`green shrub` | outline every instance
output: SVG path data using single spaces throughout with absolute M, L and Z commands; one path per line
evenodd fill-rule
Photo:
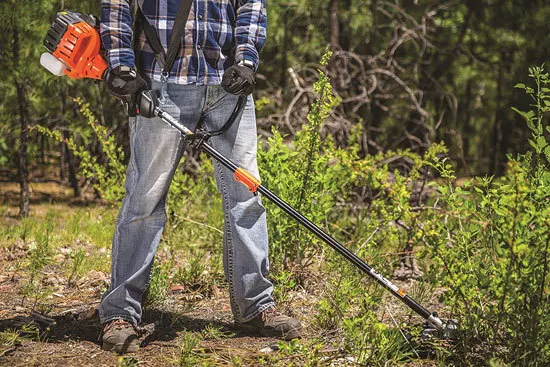
M 550 179 L 547 136 L 550 130 L 544 123 L 544 115 L 550 103 L 550 91 L 547 87 L 548 77 L 541 68 L 532 68 L 529 75 L 535 80 L 536 89 L 519 84 L 535 101 L 534 109 L 520 113 L 526 120 L 532 132 L 531 144 L 533 151 L 511 158 L 505 176 L 500 178 L 482 178 L 469 181 L 462 187 L 455 187 L 451 181 L 439 186 L 440 203 L 437 209 L 429 213 L 422 229 L 422 236 L 430 256 L 433 276 L 448 290 L 442 297 L 450 311 L 459 318 L 463 336 L 454 358 L 464 365 L 478 365 L 491 357 L 494 363 L 502 362 L 517 366 L 543 366 L 550 358 L 550 349 L 546 341 L 550 338 L 550 286 L 548 278 L 550 234 Z M 437 167 L 442 176 L 453 177 L 452 170 L 440 163 Z
M 332 179 L 331 170 L 335 172 L 338 168 L 331 165 L 333 146 L 330 139 L 322 141 L 319 135 L 320 128 L 330 112 L 338 102 L 332 91 L 329 79 L 323 71 L 319 70 L 319 78 L 313 87 L 317 97 L 307 117 L 307 123 L 291 145 L 286 144 L 282 135 L 273 128 L 273 138 L 267 140 L 268 149 L 260 150 L 258 156 L 263 184 L 315 223 L 322 225 L 334 204 L 340 189 L 338 182 Z M 283 265 L 288 266 L 294 264 L 304 266 L 311 262 L 312 253 L 319 250 L 320 241 L 308 232 L 300 228 L 299 224 L 285 214 L 278 207 L 266 202 L 268 210 L 268 225 L 271 255 L 282 260 Z M 326 66 L 331 55 L 328 51 L 323 58 L 321 66 Z
M 136 357 L 122 356 L 121 355 L 118 359 L 117 366 L 120 367 L 136 367 L 140 365 L 142 363 Z
M 80 107 L 80 111 L 86 119 L 86 123 L 90 126 L 101 147 L 106 159 L 106 163 L 101 161 L 89 151 L 87 147 L 82 145 L 78 145 L 73 138 L 64 138 L 60 131 L 51 130 L 40 125 L 35 125 L 32 127 L 41 133 L 59 142 L 64 142 L 74 155 L 80 159 L 80 174 L 87 179 L 92 181 L 94 189 L 99 192 L 102 198 L 111 202 L 117 202 L 123 198 L 124 194 L 125 161 L 124 154 L 121 147 L 117 144 L 114 136 L 109 134 L 107 128 L 97 123 L 95 117 L 91 111 L 88 103 L 84 103 L 80 98 L 74 100 Z

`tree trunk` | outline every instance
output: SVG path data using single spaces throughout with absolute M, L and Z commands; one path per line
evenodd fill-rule
M 69 183 L 73 190 L 73 196 L 76 198 L 80 197 L 81 194 L 76 173 L 75 164 L 75 160 L 74 156 L 70 150 L 64 142 L 62 142 L 61 160 L 62 164 L 61 165 L 62 178 L 65 179 L 65 173 L 66 165 L 68 165 L 69 172 L 68 177 Z M 66 88 L 60 89 L 61 102 L 61 107 L 62 125 L 64 125 L 65 120 L 65 116 L 67 112 L 67 108 L 66 97 L 68 92 Z M 67 130 L 63 129 L 62 135 L 64 140 L 67 140 L 69 138 L 69 134 Z
M 283 41 L 281 53 L 281 63 L 279 73 L 280 86 L 284 90 L 286 86 L 287 73 L 288 65 L 288 50 L 291 48 L 289 44 L 291 43 L 292 37 L 289 33 L 288 28 L 287 19 L 287 15 L 286 13 L 290 11 L 288 9 L 282 12 L 282 21 L 281 23 L 283 27 Z
M 507 155 L 510 151 L 510 145 L 513 140 L 515 123 L 506 117 L 510 110 L 506 106 L 511 105 L 514 101 L 510 99 L 507 87 L 507 76 L 511 75 L 511 66 L 508 62 L 503 62 L 502 79 L 499 83 L 500 85 L 499 112 L 500 120 L 499 118 L 500 132 L 499 151 L 500 163 L 496 170 L 496 175 L 501 175 L 505 173 L 507 160 Z M 519 51 L 519 49 L 512 49 L 508 49 L 502 52 L 503 60 L 511 60 L 513 54 Z
M 472 109 L 474 108 L 475 102 L 471 99 L 473 99 L 473 81 L 471 78 L 467 83 L 466 87 L 464 113 L 463 122 L 462 120 L 463 126 L 458 130 L 463 132 L 462 141 L 463 153 L 465 168 L 468 176 L 471 177 L 471 173 L 468 164 L 468 160 L 471 159 L 470 154 L 471 141 L 475 132 L 474 128 L 471 122 L 471 117 L 473 113 Z M 474 157 L 473 161 L 477 161 L 477 157 Z
M 64 184 L 66 177 L 65 173 L 66 159 L 66 153 L 67 147 L 64 141 L 61 141 L 60 150 L 60 179 Z M 66 102 L 65 87 L 59 91 L 61 99 L 61 105 L 60 109 L 61 117 L 61 125 L 64 126 L 65 117 L 66 109 Z
M 66 144 L 62 141 L 60 144 L 60 158 L 59 171 L 60 181 L 64 183 L 66 179 L 65 174 L 65 167 L 66 163 L 65 156 L 66 155 L 65 150 L 67 149 Z
M 45 156 L 46 148 L 46 143 L 45 145 L 46 140 L 43 135 L 39 135 L 39 139 L 40 153 L 40 157 L 39 159 L 41 164 L 45 164 L 46 162 Z
M 350 50 L 350 39 L 352 36 L 351 27 L 349 26 L 349 22 L 343 21 L 345 22 L 340 23 L 339 41 L 341 49 L 346 50 Z M 338 7 L 342 10 L 343 14 L 347 14 L 347 17 L 349 17 L 351 13 L 351 0 L 342 0 Z M 342 15 L 344 18 L 345 20 L 345 15 Z
M 329 39 L 330 49 L 333 51 L 340 49 L 339 40 L 339 30 L 338 7 L 338 0 L 330 0 L 329 9 Z
M 70 150 L 67 147 L 65 150 L 65 159 L 68 164 L 69 172 L 69 183 L 73 190 L 73 196 L 76 198 L 80 197 L 81 194 L 76 175 L 74 156 Z M 68 140 L 69 134 L 65 129 L 63 132 L 63 138 Z
M 505 55 L 504 52 L 501 52 L 498 72 L 497 93 L 495 108 L 496 108 L 492 134 L 493 146 L 490 169 L 490 175 L 498 175 L 501 173 L 500 160 L 500 146 L 502 142 L 502 108 L 501 104 L 502 98 L 502 93 L 504 64 L 503 60 Z
M 17 92 L 20 126 L 21 131 L 20 134 L 18 154 L 18 168 L 20 188 L 20 198 L 19 217 L 28 217 L 30 208 L 29 174 L 27 164 L 27 147 L 28 137 L 29 119 L 28 102 L 23 82 L 16 76 L 15 79 L 15 83 Z M 17 27 L 14 25 L 13 32 L 13 40 L 12 49 L 14 69 L 17 69 L 19 65 L 19 33 Z
M 20 198 L 19 217 L 28 217 L 30 209 L 30 201 L 29 178 L 27 163 L 28 120 L 28 109 L 26 96 L 24 91 L 24 87 L 21 82 L 16 81 L 16 85 L 18 97 L 20 120 L 20 126 L 21 130 L 18 154 L 18 166 L 20 189 Z

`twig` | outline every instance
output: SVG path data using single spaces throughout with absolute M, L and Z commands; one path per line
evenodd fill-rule
M 18 348 L 14 347 L 10 347 L 12 348 L 9 348 L 5 350 L 0 353 L 0 357 L 2 357 L 13 351 L 14 351 Z
M 378 231 L 381 227 L 381 225 L 375 228 L 375 229 L 369 236 L 361 245 L 359 248 L 359 252 L 360 251 L 364 248 L 363 247 L 367 245 L 367 244 L 373 237 Z
M 218 232 L 219 233 L 223 235 L 223 231 L 217 228 L 207 224 L 195 221 L 189 218 L 181 216 L 177 214 L 175 214 L 176 217 L 185 221 L 188 221 L 195 224 L 207 227 L 208 228 Z

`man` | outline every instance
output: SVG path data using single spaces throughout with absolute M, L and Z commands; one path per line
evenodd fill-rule
M 145 35 L 137 35 L 140 52 L 132 51 L 133 31 L 133 6 L 138 5 L 145 19 L 155 30 L 165 50 L 168 46 L 181 0 L 139 0 L 137 5 L 128 0 L 102 0 L 101 33 L 110 67 L 106 80 L 107 87 L 114 96 L 132 104 L 138 92 L 149 87 L 144 78 L 150 79 L 150 87 L 163 95 L 162 108 L 192 130 L 196 128 L 201 115 L 208 130 L 220 129 L 233 111 L 239 94 L 250 94 L 254 86 L 254 74 L 258 66 L 258 53 L 265 40 L 266 17 L 264 0 L 241 1 L 242 5 L 235 9 L 230 0 L 187 0 L 192 2 L 177 56 L 168 73 L 164 73 Z M 141 303 L 143 292 L 150 278 L 154 257 L 166 219 L 165 204 L 168 189 L 186 145 L 180 133 L 157 118 L 148 119 L 138 115 L 130 118 L 130 141 L 131 155 L 125 184 L 126 194 L 118 217 L 113 241 L 111 286 L 103 297 L 100 307 L 100 321 L 104 324 L 102 349 L 123 353 L 137 350 L 139 345 L 137 327 L 142 315 Z M 236 326 L 268 336 L 276 336 L 288 339 L 300 336 L 301 322 L 276 311 L 272 296 L 273 285 L 268 279 L 268 246 L 265 210 L 259 198 L 233 179 L 231 172 L 214 161 L 215 173 L 218 189 L 223 198 L 223 209 L 225 217 L 223 259 L 225 277 L 229 285 L 230 301 Z M 252 97 L 248 96 L 247 104 L 240 118 L 223 134 L 211 138 L 210 145 L 259 178 L 256 159 L 257 141 L 255 115 Z M 139 70 L 135 71 L 136 59 L 139 59 Z

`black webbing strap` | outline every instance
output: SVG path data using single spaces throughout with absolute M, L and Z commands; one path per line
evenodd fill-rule
M 168 53 L 166 53 L 161 43 L 156 30 L 151 25 L 143 13 L 139 5 L 137 5 L 136 16 L 140 18 L 136 20 L 136 29 L 142 28 L 149 44 L 155 54 L 156 60 L 163 69 L 162 74 L 167 77 L 177 56 L 193 0 L 181 0 L 173 28 L 168 48 Z M 235 121 L 242 113 L 246 105 L 247 96 L 240 96 L 234 109 L 231 115 L 225 124 L 218 130 L 210 132 L 202 129 L 202 125 L 204 121 L 204 115 L 202 115 L 198 123 L 197 133 L 185 137 L 186 140 L 197 140 L 200 144 L 213 136 L 221 135 L 231 127 Z M 241 4 L 241 0 L 230 0 L 236 12 Z
M 202 128 L 204 122 L 205 116 L 202 114 L 197 125 L 197 132 L 193 134 L 184 136 L 184 139 L 188 141 L 199 140 L 199 146 L 202 142 L 206 141 L 211 137 L 220 135 L 227 131 L 233 124 L 237 118 L 241 116 L 247 102 L 247 96 L 240 95 L 238 100 L 234 109 L 232 113 L 228 119 L 220 129 L 213 131 L 208 131 Z
M 168 48 L 168 53 L 166 53 L 161 43 L 156 30 L 152 27 L 139 6 L 137 10 L 138 15 L 141 19 L 141 25 L 146 36 L 148 42 L 155 54 L 156 60 L 163 69 L 162 73 L 166 76 L 168 75 L 177 56 L 185 29 L 186 24 L 193 1 L 194 0 L 181 0 L 173 28 Z

